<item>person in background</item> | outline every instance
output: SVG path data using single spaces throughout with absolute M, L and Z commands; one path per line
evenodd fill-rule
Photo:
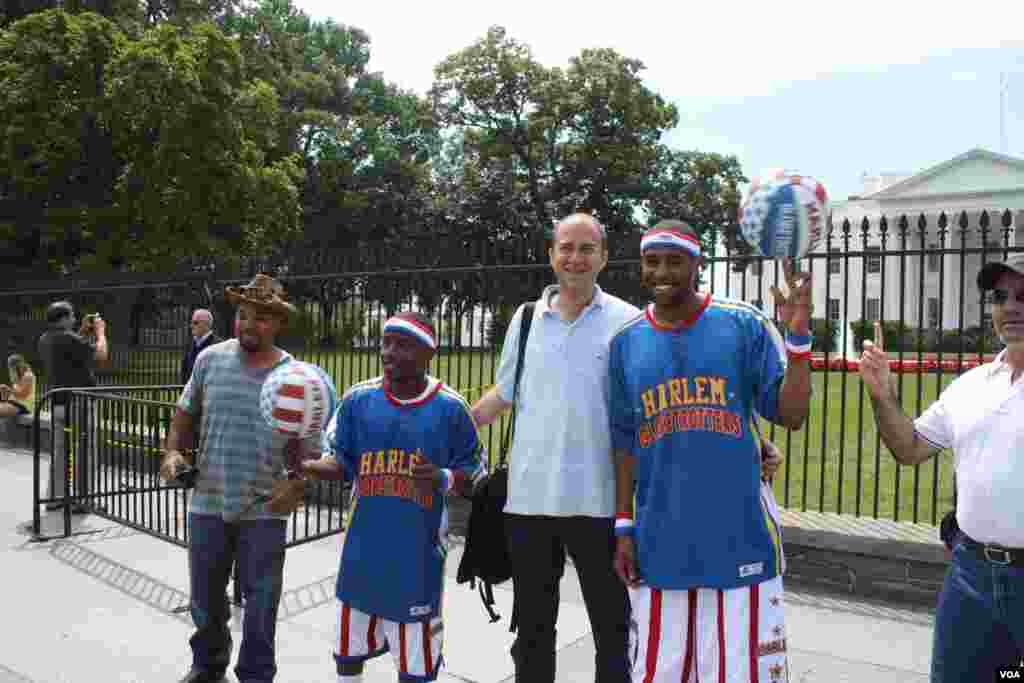
M 187 384 L 191 376 L 196 359 L 203 350 L 221 341 L 219 337 L 212 330 L 214 321 L 213 314 L 207 309 L 200 308 L 193 311 L 190 322 L 191 339 L 182 359 L 179 375 L 181 385 Z
M 103 363 L 110 359 L 105 320 L 97 314 L 91 317 L 93 338 L 83 336 L 84 330 L 74 331 L 77 320 L 74 307 L 67 301 L 56 301 L 49 305 L 46 312 L 49 329 L 37 341 L 39 354 L 51 389 L 95 386 L 94 366 L 98 363 Z M 75 481 L 74 492 L 78 497 L 88 495 L 90 474 L 88 445 L 91 413 L 87 403 L 82 403 L 77 415 L 68 415 L 69 392 L 56 391 L 52 394 L 51 415 L 52 442 L 50 488 L 45 498 L 62 498 L 67 490 L 67 469 L 65 433 L 69 428 L 78 434 L 74 476 Z M 89 507 L 82 503 L 72 505 L 72 514 L 88 513 Z M 53 502 L 46 505 L 49 511 L 62 508 L 63 503 Z
M 12 354 L 7 361 L 10 384 L 0 384 L 0 417 L 13 417 L 25 414 L 30 414 L 34 411 L 35 393 L 35 377 L 24 357 L 18 354 Z

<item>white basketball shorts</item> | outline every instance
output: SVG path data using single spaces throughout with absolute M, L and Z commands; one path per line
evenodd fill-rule
M 401 681 L 435 681 L 442 663 L 443 629 L 442 619 L 438 617 L 426 622 L 400 623 L 386 620 L 361 612 L 338 600 L 335 636 L 335 659 L 340 662 L 362 662 L 390 651 Z
M 727 590 L 700 588 L 685 590 L 661 590 L 643 586 L 631 590 L 632 622 L 630 645 L 633 683 L 785 683 L 788 679 L 783 611 L 783 590 L 781 576 L 754 585 Z

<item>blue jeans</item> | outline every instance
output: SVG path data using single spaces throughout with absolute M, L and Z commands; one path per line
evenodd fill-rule
M 282 592 L 285 550 L 286 522 L 282 520 L 260 520 L 226 523 L 219 516 L 190 514 L 190 561 L 191 613 L 196 629 L 190 641 L 193 653 L 193 668 L 216 673 L 225 672 L 230 662 L 232 640 L 228 623 L 230 611 L 225 595 L 233 563 L 237 557 L 239 579 L 245 601 L 242 642 L 235 672 L 241 683 L 271 683 L 276 673 L 274 646 L 277 612 Z
M 976 683 L 995 679 L 996 671 L 1019 661 L 1024 651 L 1024 569 L 1002 566 L 977 557 L 974 550 L 965 547 L 961 537 L 954 546 L 952 564 L 947 573 L 939 599 L 935 627 L 930 683 Z

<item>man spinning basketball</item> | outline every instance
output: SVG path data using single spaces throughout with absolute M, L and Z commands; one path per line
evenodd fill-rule
M 610 349 L 610 407 L 617 472 L 616 571 L 630 589 L 634 626 L 633 683 L 770 682 L 787 680 L 782 600 L 782 551 L 777 522 L 761 488 L 759 452 L 751 425 L 755 413 L 791 430 L 800 428 L 808 415 L 810 392 L 810 275 L 797 275 L 786 265 L 787 297 L 772 287 L 787 334 L 784 342 L 771 322 L 753 306 L 699 292 L 695 286 L 702 262 L 699 239 L 691 227 L 680 221 L 663 221 L 645 233 L 641 243 L 641 280 L 653 293 L 654 303 L 613 337 Z

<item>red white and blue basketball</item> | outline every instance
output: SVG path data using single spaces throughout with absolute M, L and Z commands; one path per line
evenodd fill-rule
M 337 395 L 332 379 L 317 365 L 299 361 L 291 361 L 273 370 L 264 382 L 261 390 L 260 405 L 263 416 L 275 431 L 287 436 L 300 439 L 319 435 L 326 427 L 337 405 Z
M 759 255 L 771 258 L 800 258 L 816 248 L 822 241 L 828 216 L 828 195 L 823 185 L 812 177 L 777 169 L 767 173 L 766 177 L 753 179 L 749 194 L 740 209 L 740 227 L 743 238 Z

